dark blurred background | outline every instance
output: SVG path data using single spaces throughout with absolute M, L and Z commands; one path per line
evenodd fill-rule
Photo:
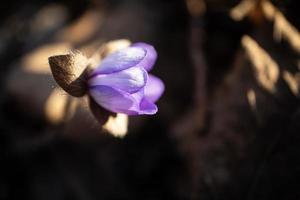
M 44 200 L 75 199 L 81 200 L 106 199 L 197 199 L 205 200 L 236 199 L 256 200 L 263 199 L 299 199 L 300 153 L 300 106 L 299 102 L 300 70 L 299 0 L 102 0 L 29 0 L 23 1 L 11 0 L 0 2 L 0 82 L 0 199 Z M 165 82 L 166 91 L 158 103 L 159 111 L 157 115 L 130 117 L 128 134 L 121 139 L 97 129 L 97 123 L 92 122 L 86 111 L 72 117 L 57 114 L 60 100 L 67 96 L 59 94 L 54 107 L 44 108 L 56 86 L 50 73 L 47 58 L 63 50 L 78 49 L 88 56 L 104 43 L 117 39 L 128 39 L 133 42 L 143 41 L 152 44 L 158 52 L 158 59 L 153 72 Z

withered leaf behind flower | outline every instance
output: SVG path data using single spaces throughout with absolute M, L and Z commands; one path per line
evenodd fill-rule
M 71 54 L 52 56 L 48 58 L 49 62 L 52 73 L 55 80 L 59 85 L 61 87 L 68 93 L 73 96 L 78 97 L 79 97 L 83 96 L 86 92 L 87 88 L 86 84 L 87 74 L 88 59 L 85 56 L 78 52 L 74 52 L 76 53 L 69 53 Z

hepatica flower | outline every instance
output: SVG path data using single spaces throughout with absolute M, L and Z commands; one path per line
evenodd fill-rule
M 97 104 L 110 111 L 118 113 L 123 113 L 129 115 L 140 115 L 144 114 L 151 115 L 156 113 L 158 109 L 155 103 L 160 97 L 164 90 L 164 84 L 160 79 L 148 73 L 152 68 L 157 58 L 157 54 L 154 48 L 150 45 L 143 43 L 136 43 L 128 47 L 120 50 L 107 56 L 95 70 L 91 72 L 88 82 L 90 96 L 92 97 Z

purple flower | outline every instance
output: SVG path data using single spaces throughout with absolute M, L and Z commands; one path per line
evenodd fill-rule
M 143 43 L 135 43 L 135 44 L 111 54 L 104 59 L 101 63 L 91 74 L 88 82 L 89 86 L 89 92 L 94 101 L 104 108 L 110 111 L 118 113 L 124 113 L 130 115 L 137 115 L 146 114 L 151 115 L 156 113 L 158 109 L 154 103 L 160 98 L 164 90 L 164 84 L 160 79 L 147 73 L 152 69 L 157 57 L 157 54 L 153 46 Z

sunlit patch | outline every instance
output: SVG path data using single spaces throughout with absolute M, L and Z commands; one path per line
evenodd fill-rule
M 285 80 L 289 87 L 292 93 L 296 96 L 298 95 L 299 91 L 299 80 L 297 80 L 297 75 L 294 75 L 289 72 L 285 70 L 283 72 L 283 79 Z
M 276 84 L 279 78 L 279 66 L 262 47 L 260 47 L 258 43 L 250 37 L 245 35 L 242 39 L 242 44 L 245 49 L 248 56 L 249 56 L 250 60 L 253 65 L 255 72 L 257 81 L 258 81 L 261 86 L 267 90 L 272 93 L 276 91 Z
M 256 103 L 257 105 L 256 99 L 256 95 L 254 90 L 253 89 L 249 89 L 247 92 L 247 96 L 248 102 L 252 110 L 256 110 Z

